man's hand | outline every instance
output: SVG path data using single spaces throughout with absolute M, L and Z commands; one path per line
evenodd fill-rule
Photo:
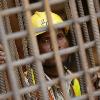
M 4 49 L 2 45 L 0 43 L 0 64 L 4 64 L 5 62 L 5 57 L 6 59 Z

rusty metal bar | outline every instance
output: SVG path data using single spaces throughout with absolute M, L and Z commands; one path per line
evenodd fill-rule
M 10 80 L 13 93 L 14 99 L 16 100 L 20 100 L 20 96 L 18 90 L 19 92 L 18 87 L 18 85 L 16 81 L 15 75 L 13 69 L 12 62 L 10 54 L 9 47 L 6 37 L 5 29 L 4 29 L 2 16 L 0 14 L 0 26 L 1 34 L 0 34 L 2 38 L 2 42 L 4 46 L 6 54 L 7 60 L 6 59 L 7 63 L 7 69 L 9 76 Z
M 88 59 L 90 66 L 91 67 L 95 66 L 95 64 L 93 54 L 92 48 L 88 48 L 90 49 L 87 49 L 88 57 L 89 55 Z M 82 25 L 83 33 L 85 37 L 86 42 L 89 42 L 90 40 L 89 33 L 88 32 L 88 28 L 86 22 L 83 22 Z M 81 0 L 77 0 L 77 4 L 79 9 L 79 13 L 81 17 L 85 16 L 83 7 L 82 2 Z
M 13 66 L 22 65 L 28 64 L 33 62 L 34 61 L 34 57 L 26 57 L 28 58 L 21 59 L 13 62 Z M 73 53 L 78 51 L 78 46 L 74 46 L 74 47 L 67 48 L 62 50 L 59 50 L 60 55 L 69 54 Z M 42 59 L 47 59 L 52 57 L 54 53 L 52 52 L 50 52 L 45 54 L 39 55 L 41 56 L 37 59 L 44 60 Z M 88 43 L 84 44 L 85 49 L 88 48 L 93 47 L 95 44 L 94 40 L 93 42 Z M 2 65 L 0 65 L 0 70 L 4 70 L 6 67 L 6 65 L 4 64 Z
M 13 95 L 13 93 L 11 92 L 7 92 L 6 94 L 2 94 L 2 96 L 0 93 L 0 99 L 3 100 L 1 99 L 6 99 Z
M 38 8 L 42 7 L 42 2 L 38 2 L 36 3 L 30 4 L 30 6 L 24 9 L 24 11 L 29 10 L 37 9 Z M 10 13 L 14 13 L 17 12 L 18 13 L 23 12 L 23 8 L 22 5 L 21 7 L 11 8 L 9 9 Z M 55 4 L 64 2 L 66 0 L 51 0 L 49 1 L 51 5 L 54 5 Z M 5 14 L 6 15 L 10 14 L 6 12 L 9 12 L 5 10 L 5 12 L 0 11 L 0 12 L 3 16 Z
M 80 23 L 84 22 L 89 21 L 90 17 L 88 16 L 83 16 L 85 17 L 81 17 L 77 19 L 71 19 L 67 21 L 64 21 L 63 23 L 55 25 L 52 25 L 56 28 L 61 28 L 65 26 L 70 25 L 73 23 L 77 23 L 75 22 Z M 7 35 L 7 37 L 10 41 L 10 39 L 14 39 L 21 38 L 27 35 L 27 32 L 25 31 L 22 31 L 18 32 L 14 32 L 10 35 Z M 39 32 L 43 31 L 47 29 L 47 27 L 42 27 L 44 28 L 39 28 L 33 29 L 36 31 L 34 32 Z M 100 13 L 97 13 L 96 16 L 99 17 L 100 17 Z
M 96 12 L 99 12 L 100 10 L 100 1 L 98 0 L 94 0 L 94 3 Z M 98 25 L 100 25 L 100 18 L 98 18 Z M 99 26 L 99 28 L 100 28 L 100 27 Z
M 87 89 L 88 95 L 90 100 L 94 100 L 94 98 L 92 94 L 93 88 L 91 80 L 89 73 L 86 72 L 88 69 L 88 65 L 86 56 L 85 49 L 83 46 L 84 43 L 83 43 L 81 30 L 79 24 L 77 23 L 74 24 L 75 30 L 76 32 L 75 33 L 77 41 L 78 47 L 79 45 L 79 50 L 80 58 L 82 65 L 84 72 L 85 70 L 85 76 L 87 84 Z M 78 12 L 77 14 L 76 4 L 75 0 L 70 0 L 69 2 L 70 6 L 73 19 L 79 18 L 78 17 Z
M 21 7 L 9 8 L 9 9 L 5 9 L 5 10 L 0 11 L 1 14 L 2 14 L 2 16 L 6 16 L 12 14 L 23 12 L 23 7 L 21 6 Z M 26 10 L 32 10 L 35 9 L 35 6 L 38 6 L 39 4 L 38 3 L 35 3 L 35 4 L 30 4 L 29 8 L 27 8 Z M 100 17 L 100 13 L 97 13 L 97 17 Z M 63 1 L 63 0 L 60 0 L 61 2 L 64 2 L 65 0 Z M 50 0 L 50 3 L 52 1 L 53 2 L 53 0 Z M 42 6 L 42 2 L 41 2 L 41 6 Z M 86 17 L 86 16 L 84 18 Z M 56 0 L 55 0 L 56 1 Z M 57 1 L 58 1 L 58 0 Z M 40 7 L 40 6 L 39 7 Z M 33 8 L 32 7 L 33 7 Z M 25 11 L 25 10 L 24 11 Z M 81 20 L 82 21 L 82 20 Z
M 81 76 L 79 79 L 81 90 L 82 95 L 83 94 L 86 93 L 86 85 L 84 80 L 84 76 Z M 75 58 L 77 69 L 77 71 L 81 71 L 82 70 L 81 65 L 79 54 L 78 52 L 75 52 Z M 69 21 L 69 19 L 72 19 L 72 16 L 71 11 L 69 6 L 69 2 L 67 0 L 66 3 L 65 7 L 66 13 L 66 15 Z M 74 28 L 73 27 L 73 23 L 70 27 L 71 34 L 72 40 L 71 40 L 73 45 L 76 46 L 77 44 L 75 36 Z
M 21 38 L 26 36 L 27 34 L 27 32 L 25 31 L 21 31 L 19 32 L 14 32 L 10 34 L 8 32 L 9 36 L 8 34 L 7 37 L 8 40 Z
M 99 56 L 97 56 L 99 64 L 100 66 L 100 37 L 98 25 L 97 20 L 96 14 L 94 6 L 93 0 L 87 0 L 89 9 L 89 13 L 90 13 L 91 20 L 93 31 L 94 37 L 96 42 L 96 46 L 97 54 Z
M 0 71 L 0 94 L 5 93 L 8 91 L 8 87 L 7 80 L 8 82 L 7 78 L 7 74 L 5 70 L 4 71 Z M 0 1 L 0 10 L 4 9 L 3 1 L 4 2 L 3 0 L 1 3 Z M 1 40 L 1 37 L 0 39 Z M 2 41 L 0 41 L 0 42 L 1 42 Z
M 61 87 L 63 92 L 64 98 L 66 100 L 70 100 L 70 98 L 68 94 L 67 93 L 66 85 L 66 81 L 61 78 L 64 76 L 63 64 L 62 66 L 61 58 L 58 52 L 59 50 L 57 43 L 57 39 L 55 30 L 53 26 L 51 15 L 50 11 L 51 13 L 51 11 L 48 0 L 44 0 L 44 4 L 47 17 L 49 30 L 50 30 L 50 35 L 51 41 L 53 48 L 55 60 L 57 66 L 58 74 L 60 79 Z
M 42 94 L 40 98 L 46 100 L 48 100 L 48 95 L 47 86 L 45 80 L 46 82 L 44 75 L 42 64 L 40 60 L 38 59 L 37 59 L 40 54 L 39 53 L 38 45 L 37 42 L 33 29 L 31 19 L 31 12 L 30 11 L 26 11 L 25 14 L 26 19 L 27 23 L 27 29 L 29 33 L 29 36 L 28 36 L 30 40 L 30 45 L 31 43 L 33 53 L 35 58 L 35 62 L 38 75 L 40 87 L 41 93 Z M 25 10 L 26 9 L 29 7 L 29 2 L 27 0 L 23 0 L 23 4 Z
M 95 62 L 93 54 L 93 52 L 92 48 L 88 48 L 87 51 L 88 56 L 87 54 L 89 65 L 90 67 L 94 67 L 95 66 Z M 81 26 L 82 30 L 83 28 L 83 33 L 85 38 L 83 39 L 87 42 L 91 41 L 90 40 L 88 29 L 87 23 L 85 22 L 83 22 Z M 85 15 L 84 8 L 83 10 L 82 0 L 78 0 L 76 1 L 78 8 L 80 17 L 84 17 Z M 83 88 L 82 91 L 84 93 L 86 93 L 86 82 L 83 80 L 81 84 L 83 84 L 84 87 L 81 88 Z M 85 88 L 85 89 L 84 90 L 84 88 Z
M 38 85 L 35 85 L 35 86 L 30 86 L 30 87 L 22 88 L 22 89 L 20 89 L 20 92 L 21 94 L 26 93 L 37 90 L 39 87 Z M 64 77 L 67 80 L 67 79 L 73 79 L 73 78 L 80 77 L 80 75 L 84 74 L 84 71 L 81 71 Z M 58 83 L 59 79 L 57 78 L 51 81 L 49 81 L 47 82 L 48 86 L 51 86 L 54 85 L 55 83 Z M 93 73 L 97 71 L 100 70 L 100 67 L 99 66 L 96 66 L 95 68 L 91 68 L 88 70 L 89 73 Z M 4 98 L 7 98 L 13 94 L 11 92 L 9 92 L 7 94 L 2 94 L 2 95 L 0 95 L 0 99 L 4 99 Z M 100 94 L 100 90 L 97 91 L 96 92 L 94 92 L 94 94 L 93 94 L 94 96 L 98 96 Z M 77 100 L 78 100 L 78 98 L 84 98 L 84 96 L 85 96 L 85 98 L 87 98 L 87 95 L 82 95 L 81 97 L 77 97 Z M 74 100 L 75 99 L 76 100 L 76 98 L 72 98 L 72 100 Z M 80 100 L 80 99 L 79 100 Z

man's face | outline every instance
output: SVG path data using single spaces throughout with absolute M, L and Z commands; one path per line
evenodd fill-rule
M 39 49 L 41 54 L 50 52 L 51 50 L 52 52 L 52 46 L 49 32 L 44 32 L 46 33 L 41 34 L 37 37 L 38 41 Z M 67 40 L 64 34 L 64 30 L 63 29 L 59 29 L 57 32 L 57 40 L 59 49 L 63 49 L 68 47 L 69 45 Z M 44 61 L 43 65 L 49 67 L 49 68 L 53 66 L 54 68 L 55 64 L 55 60 L 54 57 L 51 58 Z M 63 63 L 67 60 L 68 56 L 69 55 L 65 55 L 61 56 L 61 58 Z

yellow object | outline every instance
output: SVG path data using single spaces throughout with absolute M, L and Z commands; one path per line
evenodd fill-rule
M 74 78 L 72 86 L 75 94 L 75 96 L 81 96 L 81 91 L 79 82 L 76 78 L 75 80 Z
M 32 78 L 33 84 L 33 85 L 37 84 L 35 82 L 34 70 L 32 69 L 31 69 Z
M 40 12 L 36 11 L 34 15 L 30 18 L 32 18 L 32 26 L 35 28 L 39 28 L 44 27 L 48 25 L 46 14 L 45 12 Z M 61 22 L 63 22 L 62 18 L 58 15 L 52 12 L 51 13 L 53 24 L 63 23 Z M 45 32 L 39 32 L 34 34 L 36 35 L 36 36 Z M 66 27 L 66 30 L 68 30 L 68 27 Z

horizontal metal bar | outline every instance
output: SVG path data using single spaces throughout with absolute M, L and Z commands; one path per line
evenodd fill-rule
M 24 10 L 22 6 L 18 7 L 11 8 L 4 10 L 0 11 L 0 15 L 1 13 L 4 17 L 4 15 L 8 15 L 17 13 L 29 10 L 37 9 L 41 7 L 42 7 L 42 2 L 39 2 L 31 4 L 30 5 L 26 10 L 24 7 Z M 52 5 L 62 3 L 66 0 L 51 0 L 49 1 L 50 5 Z
M 0 64 L 0 70 L 4 70 L 6 68 L 6 64 Z
M 5 52 L 6 60 L 7 67 L 6 67 L 9 77 L 9 81 L 10 79 L 11 86 L 13 93 L 13 98 L 16 100 L 20 100 L 20 96 L 18 92 L 18 87 L 17 80 L 14 78 L 16 78 L 14 72 L 12 65 L 12 61 L 9 48 L 8 42 L 6 38 L 6 33 L 3 21 L 3 18 L 0 14 L 0 33 L 1 31 L 0 35 L 2 38 L 2 43 L 4 47 Z
M 40 86 L 36 84 L 36 85 L 22 88 L 19 90 L 20 94 L 25 94 L 33 91 L 33 92 L 37 90 L 39 87 Z M 5 99 L 11 96 L 12 96 L 12 92 L 8 92 L 5 94 L 0 94 L 0 100 L 3 99 Z M 57 78 L 58 79 L 54 79 L 52 80 L 47 82 L 47 85 L 50 86 L 51 86 L 58 83 L 59 79 Z
M 17 8 L 12 8 L 0 11 L 0 15 L 1 13 L 3 16 L 6 15 L 4 16 L 8 15 L 22 12 L 23 11 L 23 7 L 15 7 Z M 84 22 L 89 21 L 90 17 L 88 14 L 87 16 L 76 18 L 78 19 L 71 19 L 67 21 L 65 21 L 65 25 L 64 26 L 72 24 L 73 23 L 77 23 L 75 22 L 80 23 Z M 96 13 L 96 17 L 98 17 L 99 19 L 100 15 L 100 11 L 99 13 Z M 30 5 L 29 9 L 31 7 Z M 32 3 L 31 5 L 33 5 Z M 57 25 L 56 24 L 56 26 L 57 26 Z M 58 26 L 59 26 L 59 25 L 58 24 Z M 63 26 L 62 26 L 62 27 L 63 27 Z
M 60 55 L 69 54 L 73 53 L 78 51 L 78 46 L 74 46 L 72 47 L 67 48 L 60 50 L 59 51 Z M 54 53 L 52 52 L 48 52 L 50 53 L 46 53 L 39 56 L 41 57 L 38 59 L 42 59 L 40 58 L 44 59 L 51 58 L 52 57 Z M 84 44 L 85 49 L 87 49 L 94 46 L 95 45 L 95 41 L 91 41 L 93 42 L 89 42 Z
M 20 90 L 20 93 L 23 94 L 23 93 L 25 94 L 31 92 L 31 91 L 35 90 L 34 91 L 38 89 L 36 87 L 38 87 L 37 85 L 36 87 L 33 86 L 27 87 L 22 89 L 22 90 Z M 0 99 L 6 99 L 9 98 L 10 96 L 12 96 L 12 92 L 9 92 L 7 94 L 2 94 L 0 95 Z M 83 99 L 87 99 L 88 96 L 87 95 L 83 95 L 79 97 L 75 97 L 70 100 L 83 100 Z M 93 96 L 99 96 L 100 95 L 100 90 L 98 90 L 93 92 Z M 34 90 L 34 89 L 36 89 Z M 33 87 L 34 87 L 34 88 Z
M 79 77 L 85 73 L 84 71 L 81 71 L 74 73 L 63 77 L 64 80 L 73 79 Z M 21 94 L 26 93 L 37 90 L 39 87 L 40 86 L 36 85 L 34 86 L 26 87 L 22 89 L 20 89 L 20 92 Z M 48 81 L 47 82 L 48 87 L 49 86 L 53 86 L 53 85 L 58 83 L 59 82 L 59 78 L 55 78 L 55 79 Z M 95 66 L 94 68 L 90 68 L 88 71 L 88 73 L 92 73 L 91 74 L 100 70 L 100 66 Z
M 40 87 L 37 85 L 33 86 L 31 86 L 23 88 L 19 90 L 20 94 L 24 94 L 28 93 L 32 91 L 35 91 Z M 66 80 L 71 79 L 78 77 L 79 77 L 84 74 L 84 71 L 79 71 L 81 72 L 74 73 L 70 75 L 64 76 L 65 81 Z M 48 81 L 47 82 L 48 87 L 49 86 L 53 86 L 53 85 L 58 83 L 59 82 L 59 78 L 58 78 Z M 100 70 L 100 66 L 96 66 L 94 67 L 89 69 L 88 72 L 91 73 L 91 74 Z M 0 95 L 0 99 L 5 99 L 11 96 L 12 94 L 12 92 L 8 92 L 7 94 L 2 94 Z M 71 99 L 73 100 L 77 100 L 80 99 L 78 100 L 85 98 L 87 98 L 87 95 L 83 95 L 80 97 L 76 97 Z M 94 96 L 96 96 L 100 95 L 100 91 L 95 91 L 94 94 Z
M 12 92 L 8 92 L 4 94 L 0 94 L 0 100 L 6 99 L 10 97 L 10 95 L 11 97 L 13 93 Z
M 24 94 L 34 91 L 35 91 L 40 87 L 37 85 L 33 85 L 35 86 L 31 86 L 23 88 L 19 90 L 20 94 Z M 71 79 L 75 79 L 73 78 L 79 77 L 84 74 L 84 71 L 79 71 L 81 72 L 77 72 L 63 77 L 65 78 L 62 79 L 66 80 Z M 53 85 L 58 83 L 59 82 L 59 78 L 58 78 L 48 81 L 47 82 L 48 87 L 49 86 L 53 86 Z M 88 72 L 91 73 L 91 74 L 100 70 L 100 66 L 96 66 L 94 67 L 89 69 Z M 12 92 L 7 92 L 9 93 L 0 95 L 0 99 L 3 99 L 8 97 L 12 95 Z M 79 97 L 72 98 L 72 100 L 76 100 L 80 99 L 87 98 L 87 95 L 81 95 L 83 96 Z M 100 93 L 100 91 L 95 91 L 94 94 L 94 96 L 98 96 Z
M 64 76 L 66 80 L 71 79 L 75 79 L 73 78 L 79 77 L 85 73 L 84 71 L 80 71 L 80 72 L 75 73 L 65 76 Z M 29 88 L 30 87 L 25 88 L 20 91 L 21 94 L 26 93 L 33 91 L 33 89 L 31 88 L 37 89 L 38 88 L 37 84 L 36 87 L 32 86 Z M 57 78 L 50 81 L 47 81 L 47 85 L 49 86 L 53 86 L 54 84 L 58 83 L 59 79 L 60 78 Z M 94 68 L 90 68 L 88 72 L 91 73 L 93 73 L 100 70 L 100 66 L 95 66 Z M 34 89 L 34 91 L 35 91 L 35 90 Z
M 34 61 L 34 57 L 29 57 L 15 61 L 12 63 L 14 67 L 15 66 L 16 66 L 28 64 L 32 63 Z
M 34 57 L 26 57 L 28 58 L 21 59 L 13 62 L 13 66 L 16 66 L 28 64 L 32 63 L 34 61 Z M 69 54 L 73 53 L 78 51 L 78 46 L 72 46 L 74 47 L 70 47 L 65 49 L 59 50 L 60 55 Z M 52 57 L 54 53 L 52 52 L 48 52 L 50 53 L 46 53 L 41 55 L 36 59 L 42 60 L 47 59 Z M 95 45 L 95 41 L 91 41 L 93 42 L 89 42 L 84 44 L 85 48 L 86 49 L 87 49 L 94 46 Z M 4 64 L 2 65 L 0 65 L 0 70 L 4 70 L 6 67 L 6 65 Z
M 100 89 L 95 91 L 93 93 L 94 96 L 100 96 Z
M 86 93 L 85 95 L 74 97 L 70 100 L 85 100 L 89 97 L 88 96 Z
M 33 85 L 35 86 L 31 86 L 20 89 L 20 94 L 23 94 L 28 93 L 34 91 L 36 91 L 39 87 L 39 85 Z M 58 78 L 48 81 L 47 82 L 48 87 L 49 86 L 53 86 L 53 85 L 58 83 L 59 82 L 59 78 Z
M 90 17 L 88 16 L 84 16 L 86 17 L 80 17 L 77 19 L 72 19 L 65 21 L 64 22 L 59 24 L 55 24 L 54 26 L 57 30 L 57 28 L 62 28 L 66 26 L 68 26 L 74 23 L 80 23 L 84 22 L 89 21 Z M 27 35 L 27 33 L 25 29 L 24 31 L 16 32 L 10 33 L 12 34 L 7 35 L 7 39 L 9 40 L 10 39 L 14 39 L 21 38 Z M 34 28 L 35 32 L 41 32 L 47 30 L 47 25 L 46 27 L 38 28 Z M 100 13 L 97 13 L 97 17 L 100 17 Z
M 91 74 L 100 70 L 100 66 L 94 66 L 93 68 L 89 68 L 85 73 L 85 71 L 81 71 L 74 73 L 68 75 L 63 77 L 65 80 L 77 78 L 86 73 L 86 72 Z
M 39 85 L 35 84 L 37 85 L 26 87 L 25 87 L 21 89 L 20 89 L 19 93 L 20 91 L 20 94 L 25 94 L 33 91 L 33 92 L 39 89 Z
M 19 31 L 21 32 L 17 32 L 9 33 L 9 35 L 7 35 L 7 38 L 8 40 L 13 39 L 23 38 L 27 35 L 27 31 Z

